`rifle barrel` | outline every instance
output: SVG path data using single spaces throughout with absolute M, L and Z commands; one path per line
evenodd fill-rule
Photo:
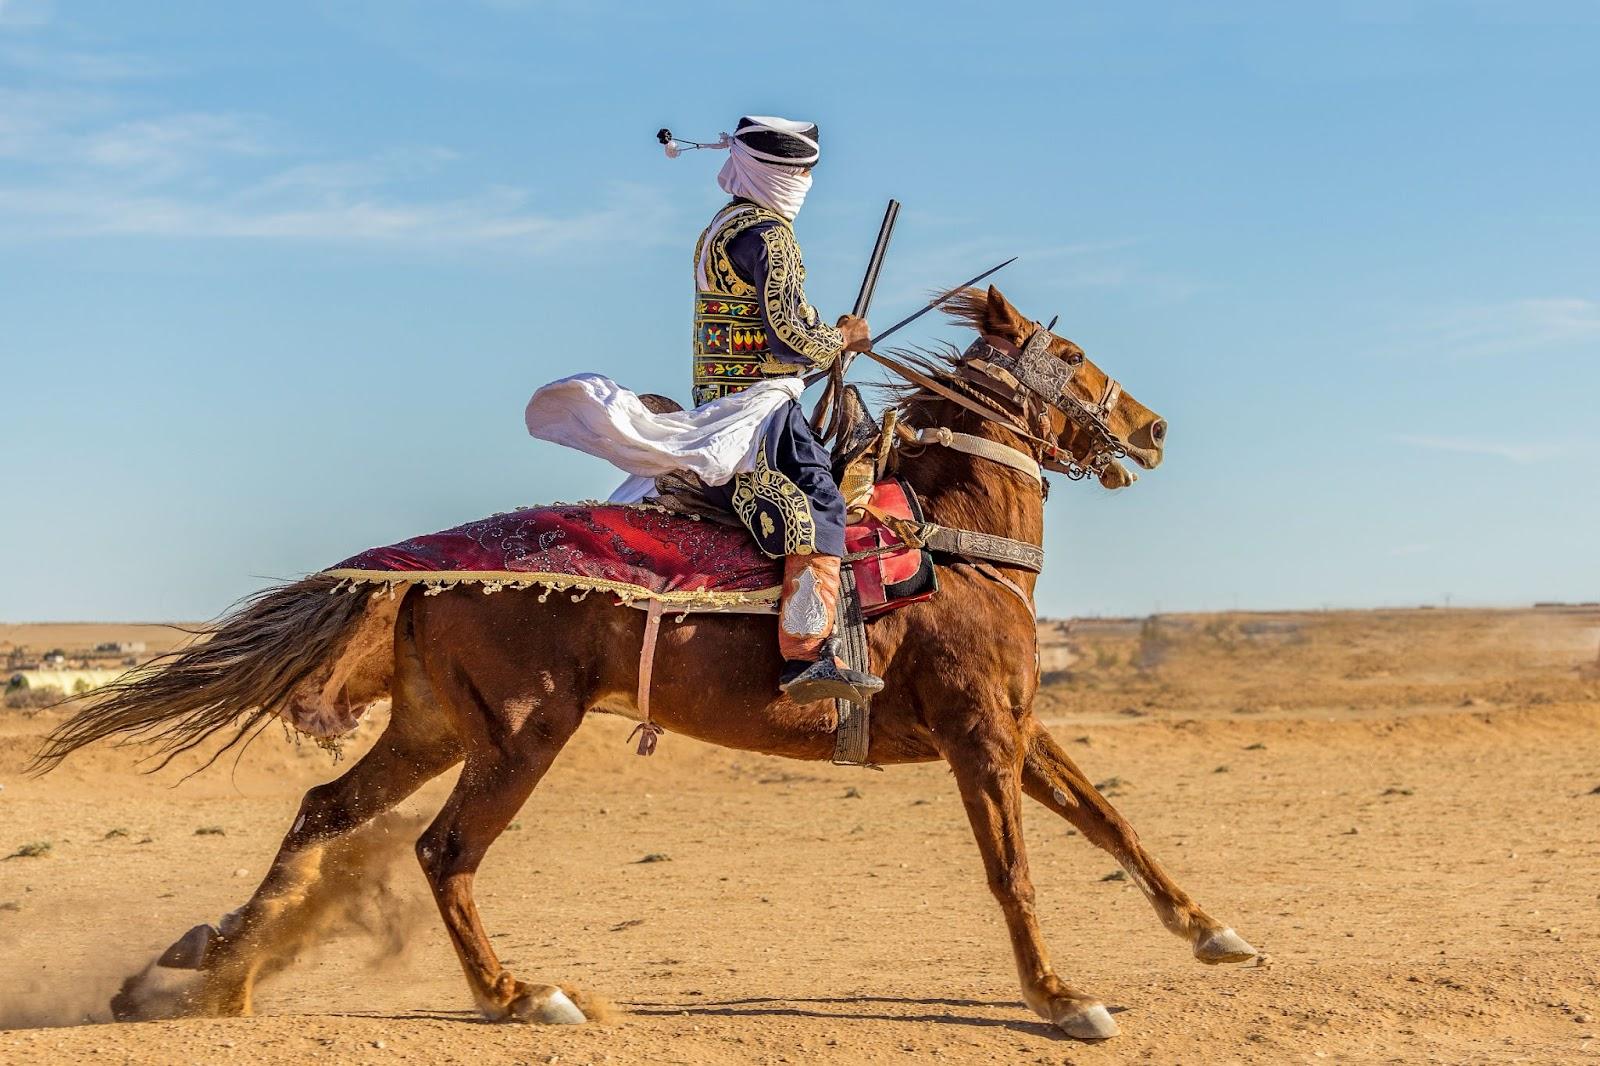
M 865 318 L 869 310 L 887 250 L 892 237 L 900 206 L 899 200 L 891 199 L 888 203 L 880 228 L 852 313 L 856 317 Z

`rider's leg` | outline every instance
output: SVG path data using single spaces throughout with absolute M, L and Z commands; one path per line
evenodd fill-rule
M 841 558 L 844 553 L 845 503 L 832 474 L 829 453 L 818 444 L 798 404 L 790 404 L 786 417 L 776 420 L 765 443 L 766 475 L 780 480 L 774 498 L 782 512 L 772 524 L 775 535 L 761 546 L 771 554 L 785 555 L 784 585 L 780 607 L 779 647 L 786 662 L 779 687 L 798 703 L 827 698 L 860 699 L 882 688 L 882 681 L 871 674 L 847 669 L 837 657 L 834 639 L 838 609 Z M 756 526 L 764 533 L 767 527 L 757 515 Z
M 837 657 L 833 635 L 838 609 L 841 558 L 833 555 L 789 555 L 785 560 L 785 575 L 779 615 L 779 649 L 785 660 L 779 688 L 798 703 L 837 697 L 857 701 L 882 687 L 882 682 L 871 675 L 847 669 Z

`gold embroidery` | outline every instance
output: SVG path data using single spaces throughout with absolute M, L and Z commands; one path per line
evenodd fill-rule
M 805 269 L 791 229 L 786 224 L 763 231 L 761 235 L 768 256 L 768 271 L 763 295 L 768 322 L 781 342 L 819 368 L 828 366 L 843 351 L 844 339 L 840 330 L 821 322 L 819 314 L 804 298 Z
M 758 535 L 758 547 L 766 554 L 776 557 L 765 545 L 765 538 L 773 535 L 774 512 L 782 534 L 784 555 L 806 555 L 815 551 L 815 523 L 808 500 L 802 490 L 782 472 L 771 468 L 763 452 L 758 453 L 754 472 L 737 474 L 730 504 L 742 522 L 755 534 L 759 525 L 765 537 Z
M 781 361 L 773 355 L 767 334 L 767 322 L 779 340 L 817 367 L 825 367 L 842 351 L 843 339 L 839 331 L 823 322 L 816 309 L 806 302 L 804 292 L 805 269 L 789 223 L 779 215 L 753 205 L 733 205 L 720 211 L 696 242 L 694 260 L 697 291 L 695 326 L 694 401 L 697 405 L 744 388 L 764 377 L 801 373 L 804 367 Z M 733 239 L 760 223 L 774 223 L 762 236 L 768 259 L 768 276 L 761 294 L 735 271 L 727 250 Z
M 753 205 L 733 205 L 718 213 L 696 243 L 694 265 L 697 289 L 694 332 L 693 402 L 697 406 L 748 387 L 765 377 L 800 373 L 804 368 L 779 361 L 773 357 L 756 289 L 735 271 L 727 250 L 732 240 L 757 224 L 773 223 L 780 227 L 788 225 L 779 215 Z
M 745 205 L 732 211 L 721 212 L 700 236 L 696 244 L 693 262 L 697 284 L 702 292 L 738 297 L 755 296 L 755 288 L 736 272 L 727 251 L 728 244 L 747 229 L 762 222 L 774 222 L 784 229 L 788 224 L 780 215 L 752 205 Z M 703 256 L 705 260 L 705 277 L 699 272 Z

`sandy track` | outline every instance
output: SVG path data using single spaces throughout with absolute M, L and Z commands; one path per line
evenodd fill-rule
M 497 947 L 520 976 L 576 983 L 616 1003 L 613 1022 L 568 1030 L 488 1026 L 473 1019 L 456 962 L 409 863 L 398 875 L 413 901 L 393 911 L 407 950 L 376 962 L 371 941 L 349 936 L 313 952 L 261 990 L 258 1018 L 0 1030 L 0 1062 L 121 1061 L 757 1062 L 1018 1061 L 1022 1062 L 1573 1061 L 1600 1056 L 1600 794 L 1600 709 L 1582 688 L 1519 702 L 1503 684 L 1498 707 L 1369 708 L 1121 717 L 1109 711 L 1051 725 L 1095 780 L 1122 778 L 1115 801 L 1189 892 L 1270 954 L 1269 967 L 1206 968 L 1193 961 L 1127 882 L 1102 880 L 1115 865 L 1033 804 L 1027 825 L 1041 919 L 1062 975 L 1122 1006 L 1122 1038 L 1096 1047 L 1065 1041 L 1019 1006 L 1005 935 L 948 774 L 934 766 L 870 773 L 722 752 L 670 735 L 652 760 L 632 756 L 622 722 L 590 722 L 486 862 L 479 897 Z M 0 862 L 0 1024 L 18 1026 L 104 1016 L 108 990 L 182 930 L 239 904 L 263 871 L 304 787 L 331 774 L 325 753 L 264 737 L 233 776 L 220 768 L 181 784 L 129 774 L 127 753 L 94 751 L 41 782 L 19 778 L 20 758 L 47 721 L 8 716 L 0 733 L 0 849 L 48 839 L 50 855 Z M 431 813 L 445 786 L 434 785 L 406 808 Z

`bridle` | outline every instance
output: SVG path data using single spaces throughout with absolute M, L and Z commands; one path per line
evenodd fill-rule
M 1056 336 L 1035 322 L 1035 331 L 1021 347 L 1001 337 L 985 334 L 969 345 L 955 369 L 956 377 L 941 382 L 905 364 L 870 351 L 865 355 L 915 384 L 1008 430 L 1035 446 L 1038 456 L 1013 446 L 940 427 L 916 430 L 901 426 L 895 427 L 901 443 L 913 445 L 935 444 L 995 461 L 1024 473 L 1043 486 L 1040 467 L 1077 480 L 1101 475 L 1113 461 L 1127 457 L 1128 443 L 1111 430 L 1108 419 L 1122 397 L 1122 384 L 1109 376 L 1096 402 L 1084 401 L 1071 390 L 1071 382 L 1083 360 L 1081 353 L 1064 361 L 1049 353 Z M 1080 456 L 1041 434 L 1049 431 L 1051 410 L 1067 418 L 1090 443 Z
M 1074 480 L 1100 475 L 1112 461 L 1127 457 L 1127 443 L 1110 429 L 1108 420 L 1124 394 L 1120 382 L 1108 375 L 1097 401 L 1088 402 L 1076 395 L 1070 384 L 1084 360 L 1080 352 L 1063 359 L 1050 354 L 1056 335 L 1036 323 L 1034 332 L 1021 347 L 994 335 L 982 335 L 966 349 L 956 371 L 966 381 L 1001 401 L 1017 405 L 1029 417 L 1033 408 L 1041 408 L 1039 421 L 1048 427 L 1048 410 L 1064 415 L 1090 442 L 1081 458 L 1030 432 L 1030 439 L 1044 446 L 1040 465 Z
M 1064 362 L 1049 353 L 1055 335 L 1039 326 L 1021 347 L 987 334 L 970 346 L 949 376 L 925 365 L 925 371 L 869 350 L 861 353 L 932 395 L 946 399 L 1034 445 L 1038 452 L 943 426 L 913 428 L 899 423 L 893 409 L 886 418 L 875 477 L 882 477 L 895 454 L 934 444 L 991 461 L 1030 477 L 1043 496 L 1047 490 L 1040 468 L 1060 472 L 1075 480 L 1102 473 L 1114 460 L 1127 456 L 1127 443 L 1110 429 L 1108 419 L 1123 394 L 1120 384 L 1109 376 L 1098 400 L 1090 404 L 1073 394 L 1069 385 L 1084 357 Z M 1043 569 L 1043 547 L 999 535 L 904 520 L 867 506 L 866 510 L 896 532 L 905 544 L 956 556 L 1008 589 L 1032 610 L 1028 592 L 994 568 L 993 563 L 1038 572 Z M 1026 420 L 1039 422 L 1043 433 L 1052 430 L 1051 410 L 1072 421 L 1091 441 L 1081 458 L 1031 429 Z M 848 561 L 894 549 L 880 545 L 851 556 Z

